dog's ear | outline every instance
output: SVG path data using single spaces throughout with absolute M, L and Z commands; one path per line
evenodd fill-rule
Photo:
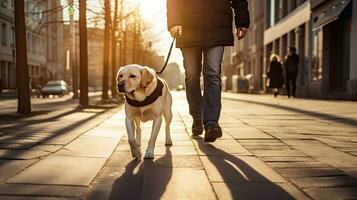
M 144 88 L 154 80 L 154 75 L 155 77 L 153 70 L 147 67 L 143 67 L 143 69 L 141 69 L 141 86 Z

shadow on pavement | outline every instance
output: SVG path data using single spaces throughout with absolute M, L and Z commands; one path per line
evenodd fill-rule
M 357 120 L 350 118 L 343 117 L 331 114 L 328 114 L 320 112 L 310 111 L 297 108 L 295 108 L 287 106 L 260 102 L 249 100 L 238 99 L 226 97 L 224 98 L 228 100 L 238 101 L 254 104 L 266 106 L 294 112 L 311 116 L 330 121 L 336 123 L 336 122 L 339 123 L 343 124 L 357 127 Z
M 202 138 L 195 138 L 198 144 L 198 148 L 205 154 L 208 159 L 217 170 L 222 178 L 224 182 L 212 182 L 216 185 L 215 189 L 217 194 L 219 197 L 219 192 L 217 193 L 217 190 L 225 190 L 219 186 L 225 186 L 229 189 L 232 199 L 238 199 L 242 200 L 247 199 L 274 199 L 285 200 L 296 199 L 292 196 L 279 185 L 269 180 L 253 168 L 247 163 L 243 160 L 236 156 L 230 154 L 222 150 L 217 148 L 210 144 L 203 142 Z M 210 155 L 213 149 L 216 155 Z
M 115 181 L 112 187 L 110 196 L 110 200 L 128 199 L 132 200 L 147 199 L 152 199 L 154 200 L 161 199 L 166 190 L 166 188 L 171 179 L 173 170 L 172 160 L 172 156 L 171 152 L 170 147 L 166 147 L 166 154 L 163 156 L 155 160 L 145 160 L 141 162 L 136 160 L 133 160 L 128 163 L 125 168 L 125 172 Z
M 87 112 L 81 108 L 75 108 L 69 110 L 65 112 L 60 113 L 47 118 L 31 120 L 27 120 L 10 127 L 0 129 L 0 130 L 6 134 L 1 135 L 0 140 L 0 150 L 2 150 L 0 159 L 19 160 L 22 154 L 29 150 L 37 145 L 45 143 L 50 140 L 68 133 L 76 128 L 105 113 L 111 110 L 109 109 L 100 109 L 90 116 L 77 120 L 72 123 L 67 123 L 59 128 L 54 128 L 54 130 L 48 134 L 47 133 L 48 130 L 43 130 L 43 126 L 40 125 L 43 123 L 52 123 L 58 120 L 58 123 L 61 124 L 60 118 L 70 115 L 77 112 Z M 91 110 L 96 109 L 96 107 L 90 107 Z

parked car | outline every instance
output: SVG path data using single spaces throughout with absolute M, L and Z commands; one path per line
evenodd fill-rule
M 50 80 L 52 81 L 48 81 L 41 89 L 41 94 L 43 98 L 47 97 L 50 95 L 57 95 L 61 97 L 62 96 L 69 93 L 68 88 L 68 86 L 66 82 L 62 80 Z

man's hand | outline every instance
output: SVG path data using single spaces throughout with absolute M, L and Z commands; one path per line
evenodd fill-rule
M 238 38 L 238 40 L 240 40 L 244 38 L 246 36 L 248 29 L 244 27 L 239 27 L 241 28 L 237 28 L 237 33 L 236 34 Z
M 179 36 L 183 35 L 182 34 L 182 26 L 178 25 L 176 26 L 175 26 L 170 29 L 170 33 L 172 37 Z

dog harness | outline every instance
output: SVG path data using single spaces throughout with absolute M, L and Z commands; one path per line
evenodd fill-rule
M 134 107 L 143 107 L 153 103 L 154 102 L 162 95 L 162 90 L 164 86 L 163 82 L 158 78 L 157 79 L 157 85 L 155 89 L 150 95 L 146 97 L 144 101 L 139 101 L 130 99 L 125 93 L 125 98 L 128 104 Z

